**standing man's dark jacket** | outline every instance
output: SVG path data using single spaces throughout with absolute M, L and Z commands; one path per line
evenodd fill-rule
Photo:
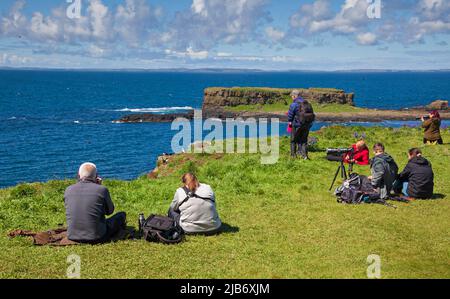
M 421 199 L 431 198 L 433 194 L 434 184 L 434 176 L 431 164 L 428 160 L 422 157 L 413 157 L 407 164 L 404 170 L 399 175 L 399 180 L 402 182 L 408 182 L 408 188 L 407 190 L 408 196 L 415 198 L 423 198 Z
M 305 125 L 310 125 L 314 121 L 315 117 L 313 109 L 310 103 L 302 98 L 298 96 L 293 102 L 290 106 L 288 113 L 288 122 L 291 122 L 294 128 L 298 128 Z
M 107 188 L 101 185 L 97 184 L 90 180 L 82 180 L 66 189 L 64 197 L 66 212 L 66 217 L 68 228 L 68 239 L 75 241 L 94 241 L 102 239 L 106 234 L 107 228 L 105 216 L 110 215 L 114 212 L 114 206 Z
M 392 189 L 394 181 L 396 180 L 398 172 L 398 167 L 396 163 L 392 157 L 388 153 L 384 153 L 374 157 L 371 162 L 371 170 L 372 178 L 371 183 L 375 188 L 379 188 L 380 192 L 380 196 L 383 200 L 387 197 Z

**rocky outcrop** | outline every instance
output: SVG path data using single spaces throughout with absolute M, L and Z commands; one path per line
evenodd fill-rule
M 426 108 L 432 110 L 445 110 L 449 109 L 448 101 L 441 100 L 437 100 L 429 104 Z
M 114 121 L 114 123 L 131 123 L 154 122 L 171 122 L 178 118 L 183 118 L 192 119 L 195 113 L 191 112 L 190 112 L 185 113 L 162 114 L 142 113 L 144 114 L 132 114 L 124 116 L 118 120 Z
M 233 111 L 225 108 L 242 105 L 260 105 L 278 103 L 286 105 L 292 101 L 290 97 L 291 89 L 263 88 L 253 88 L 249 87 L 245 88 L 236 87 L 234 88 L 207 88 L 205 91 L 204 102 L 202 112 L 203 118 L 216 118 L 224 120 L 228 118 L 234 119 L 239 117 L 243 119 L 252 118 L 260 119 L 261 118 L 277 118 L 281 121 L 287 121 L 286 114 L 281 112 L 247 111 Z M 364 111 L 346 112 L 316 112 L 316 121 L 350 122 L 351 121 L 367 121 L 374 122 L 386 120 L 416 120 L 417 117 L 427 114 L 427 110 L 441 110 L 441 119 L 450 119 L 450 110 L 448 110 L 448 101 L 438 100 L 426 106 L 399 110 L 388 110 L 366 109 Z M 309 101 L 317 103 L 335 103 L 353 105 L 353 100 L 354 94 L 335 89 L 325 89 L 311 88 L 309 89 L 299 89 L 301 96 Z M 168 114 L 156 114 L 148 113 L 127 115 L 114 122 L 121 123 L 166 122 L 171 122 L 178 118 L 194 119 L 194 112 L 192 112 Z
M 267 104 L 282 103 L 286 105 L 291 102 L 290 94 L 293 89 L 267 88 L 237 87 L 231 88 L 214 87 L 205 89 L 204 94 L 203 110 L 215 109 L 220 107 L 246 105 L 254 105 L 258 104 L 262 105 Z M 300 94 L 303 98 L 309 101 L 323 104 L 328 103 L 346 104 L 353 105 L 354 93 L 346 93 L 342 90 L 321 88 L 315 88 L 303 89 L 299 88 Z

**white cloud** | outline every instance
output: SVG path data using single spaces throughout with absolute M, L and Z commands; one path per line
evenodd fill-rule
M 41 12 L 38 12 L 34 13 L 31 19 L 31 23 L 30 28 L 31 32 L 36 35 L 36 36 L 45 40 L 47 39 L 51 39 L 53 40 L 58 38 L 59 32 L 59 27 L 57 23 L 52 19 L 48 17 L 44 17 Z
M 362 33 L 357 35 L 357 40 L 360 45 L 375 45 L 377 42 L 377 37 L 375 34 L 368 32 L 366 33 Z
M 359 45 L 375 45 L 381 42 L 396 42 L 407 44 L 423 42 L 426 37 L 436 34 L 450 34 L 450 0 L 420 0 L 413 4 L 408 0 L 382 1 L 382 19 L 370 19 L 367 14 L 370 3 L 365 0 L 345 0 L 337 12 L 332 10 L 332 0 L 316 0 L 312 3 L 303 5 L 290 18 L 291 35 L 308 38 L 326 33 L 343 35 L 355 40 Z
M 171 56 L 182 58 L 200 59 L 204 59 L 208 58 L 209 54 L 209 52 L 207 51 L 194 51 L 192 47 L 189 47 L 185 50 L 187 51 L 175 51 L 168 49 L 165 50 L 165 53 Z
M 330 3 L 327 1 L 320 0 L 314 4 L 320 3 L 321 13 L 312 14 L 312 17 L 306 16 L 304 25 L 309 33 L 329 31 L 346 34 L 349 33 L 357 32 L 360 27 L 366 25 L 370 20 L 367 16 L 368 1 L 364 0 L 346 0 L 337 14 L 331 17 L 328 12 Z
M 108 7 L 103 4 L 101 0 L 91 0 L 89 5 L 87 9 L 87 12 L 89 16 L 91 28 L 92 29 L 91 33 L 93 37 L 102 40 L 107 40 L 112 33 L 111 26 L 111 16 Z
M 89 0 L 85 10 L 80 18 L 71 19 L 67 17 L 65 7 L 61 6 L 52 10 L 50 14 L 47 16 L 40 12 L 35 12 L 30 19 L 23 15 L 22 11 L 25 5 L 25 0 L 19 0 L 14 4 L 9 14 L 1 18 L 0 27 L 0 35 L 9 36 L 23 35 L 23 38 L 35 41 L 74 43 L 85 42 L 97 43 L 102 44 L 109 43 L 115 47 L 117 41 L 130 45 L 144 44 L 150 37 L 150 29 L 158 27 L 158 17 L 162 14 L 162 10 L 158 7 L 150 7 L 145 0 L 124 0 L 124 3 L 118 5 L 115 11 L 106 6 L 102 0 Z
M 205 0 L 193 0 L 193 2 L 191 6 L 192 11 L 196 14 L 200 14 L 201 16 L 206 17 L 208 16 L 208 12 L 206 8 Z
M 158 27 L 159 18 L 162 14 L 162 9 L 157 7 L 154 8 L 149 6 L 145 0 L 125 0 L 125 5 L 118 5 L 115 17 L 114 30 L 116 31 L 120 38 L 127 41 L 135 46 L 141 45 L 142 39 L 147 39 L 150 30 Z
M 269 0 L 229 0 L 225 1 L 221 0 L 193 0 L 191 7 L 187 10 L 177 13 L 174 19 L 170 22 L 167 30 L 161 34 L 160 39 L 171 45 L 171 49 L 181 50 L 186 48 L 192 46 L 196 49 L 210 50 L 219 44 L 238 44 L 256 40 L 258 36 L 258 29 L 261 24 L 267 23 L 270 19 L 266 7 Z
M 0 65 L 8 66 L 11 65 L 13 66 L 18 65 L 25 65 L 33 60 L 30 57 L 15 55 L 16 54 L 0 53 Z
M 89 50 L 87 50 L 91 57 L 94 57 L 99 58 L 104 56 L 106 52 L 106 50 L 98 46 L 94 45 L 90 45 L 88 49 Z
M 0 27 L 0 34 L 7 35 L 14 35 L 21 34 L 26 27 L 28 23 L 27 18 L 22 14 L 22 10 L 26 3 L 24 0 L 20 0 L 15 2 L 10 11 L 8 15 L 1 18 Z
M 278 30 L 271 26 L 270 26 L 265 29 L 265 32 L 268 38 L 274 42 L 277 42 L 282 40 L 285 36 L 286 35 L 284 31 Z
M 221 57 L 228 57 L 233 56 L 233 54 L 228 52 L 218 52 L 216 55 L 216 56 Z

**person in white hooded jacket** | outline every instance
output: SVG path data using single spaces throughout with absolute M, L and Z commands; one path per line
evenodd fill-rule
M 169 217 L 173 218 L 187 234 L 213 234 L 219 232 L 220 228 L 222 224 L 216 208 L 215 195 L 212 189 L 209 185 L 200 183 L 194 174 L 190 173 L 187 173 L 182 176 L 183 187 L 178 188 L 175 194 L 168 213 Z

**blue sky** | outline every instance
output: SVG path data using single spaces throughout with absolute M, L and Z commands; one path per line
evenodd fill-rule
M 417 69 L 450 69 L 450 0 L 306 0 L 302 1 L 284 0 L 69 0 L 24 0 L 0 0 L 0 67 L 99 68 L 143 68 L 147 69 L 168 68 L 252 68 L 272 70 Z M 81 4 L 80 15 L 70 8 L 76 8 Z

